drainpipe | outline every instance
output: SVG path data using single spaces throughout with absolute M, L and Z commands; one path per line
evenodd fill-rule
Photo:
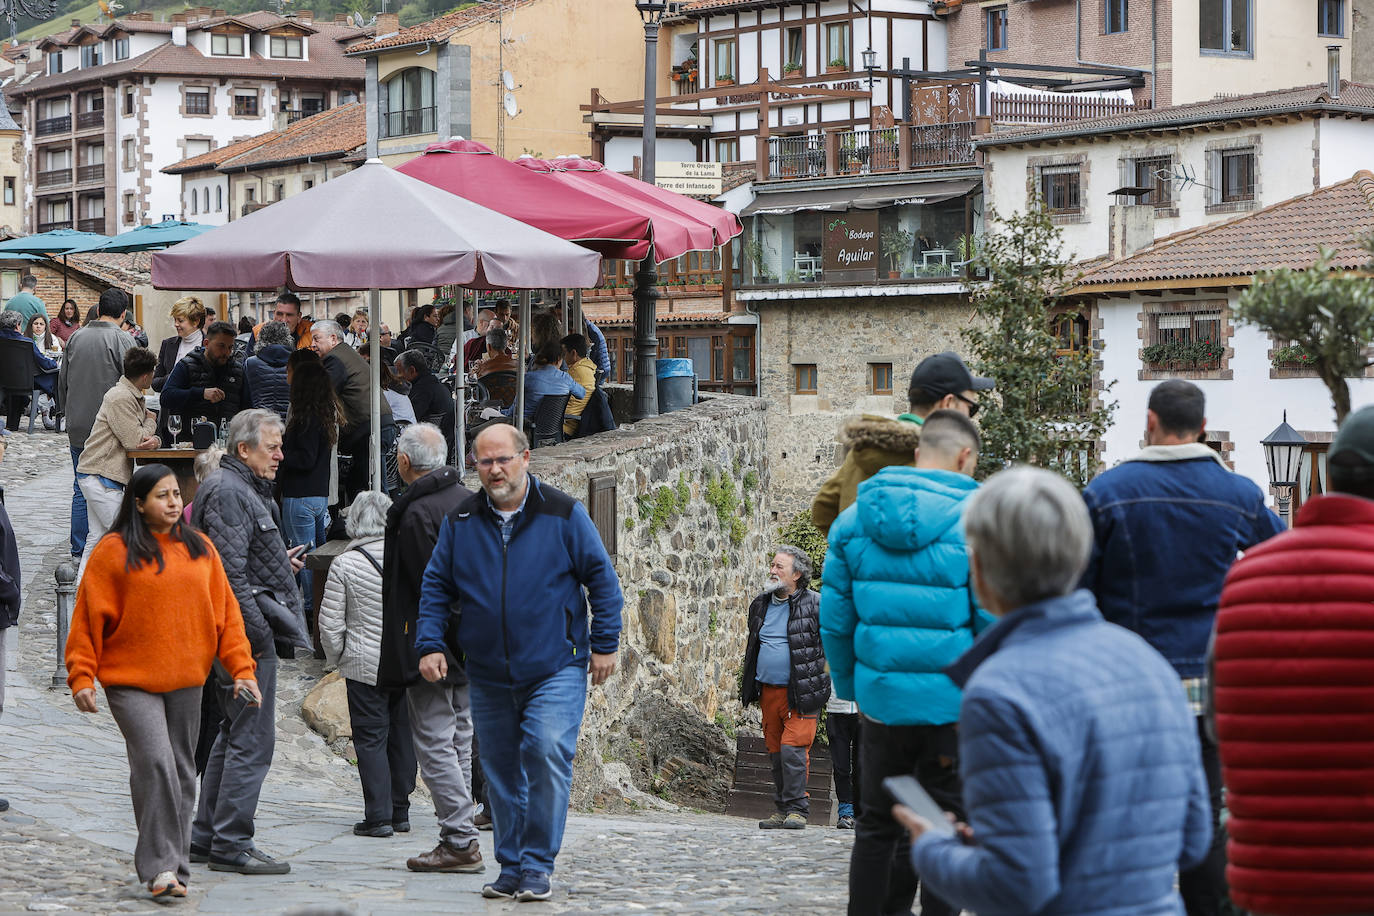
M 743 303 L 745 313 L 754 316 L 756 320 L 754 337 L 755 361 L 755 397 L 762 397 L 761 358 L 762 348 L 761 344 L 762 338 L 762 322 L 760 313 L 750 308 L 748 301 Z M 727 371 L 734 372 L 731 368 L 727 366 Z
M 1075 0 L 1076 52 L 1076 64 L 1082 66 L 1119 68 L 1122 64 L 1116 63 L 1102 63 L 1083 59 L 1082 44 L 1082 0 Z M 1147 71 L 1151 77 L 1151 100 L 1153 109 L 1155 98 L 1155 80 L 1157 45 L 1156 0 L 1151 1 L 1151 66 Z

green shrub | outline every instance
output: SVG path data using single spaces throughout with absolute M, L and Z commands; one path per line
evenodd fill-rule
M 809 512 L 802 512 L 794 516 L 780 527 L 778 533 L 779 543 L 792 545 L 804 551 L 812 559 L 813 571 L 810 588 L 819 590 L 822 578 L 822 571 L 828 547 L 826 537 L 812 524 Z

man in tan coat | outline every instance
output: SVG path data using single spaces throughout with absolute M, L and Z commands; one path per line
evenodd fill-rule
M 811 511 L 813 523 L 824 535 L 841 512 L 856 499 L 858 485 L 885 467 L 896 465 L 914 466 L 914 452 L 919 442 L 920 428 L 926 416 L 938 409 L 955 409 L 972 418 L 978 410 L 977 392 L 992 389 L 996 383 L 993 379 L 973 376 L 957 353 L 947 351 L 925 358 L 913 372 L 908 392 L 910 411 L 893 420 L 878 416 L 864 415 L 847 423 L 841 433 L 841 441 L 848 450 L 843 464 L 824 484 L 814 500 Z

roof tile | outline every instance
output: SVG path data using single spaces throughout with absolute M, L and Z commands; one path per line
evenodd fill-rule
M 495 18 L 498 12 L 508 13 L 514 8 L 535 3 L 539 0 L 515 0 L 503 10 L 494 10 L 485 5 L 479 4 L 464 7 L 424 23 L 402 29 L 391 35 L 375 40 L 353 45 L 347 49 L 347 55 L 366 55 L 391 48 L 429 41 L 443 41 L 466 28 Z
M 1108 284 L 1121 285 L 1250 277 L 1262 271 L 1284 268 L 1299 270 L 1312 266 L 1323 246 L 1335 252 L 1331 267 L 1342 269 L 1362 269 L 1371 257 L 1359 240 L 1374 231 L 1374 173 L 1362 170 L 1349 179 L 1233 219 L 1175 233 L 1130 256 L 1114 261 L 1103 257 L 1089 263 L 1076 288 L 1083 293 Z
M 178 174 L 215 169 L 229 171 L 312 158 L 337 157 L 347 154 L 366 142 L 365 104 L 356 102 L 334 108 L 301 120 L 282 129 L 271 131 L 171 165 L 161 169 L 166 174 Z

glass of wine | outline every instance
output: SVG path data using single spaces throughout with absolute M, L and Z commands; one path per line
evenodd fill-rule
M 177 440 L 182 428 L 182 418 L 180 414 L 175 412 L 169 412 L 167 419 L 167 426 L 172 438 L 171 447 L 176 447 Z

